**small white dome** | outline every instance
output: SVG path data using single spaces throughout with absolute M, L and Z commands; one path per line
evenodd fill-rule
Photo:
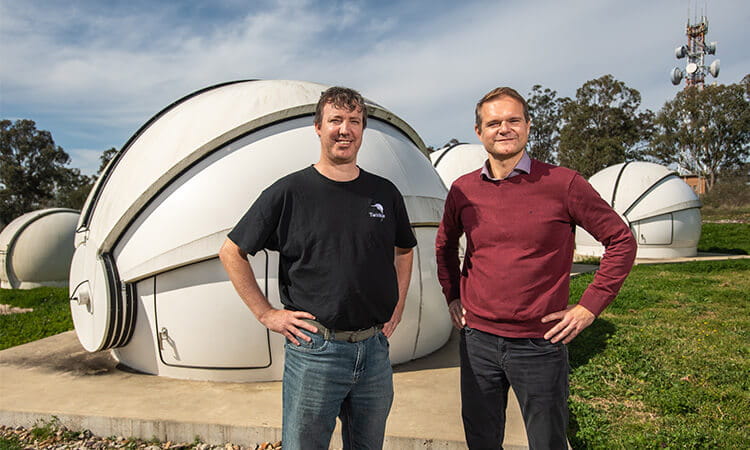
M 456 179 L 465 174 L 481 168 L 487 159 L 487 153 L 483 146 L 478 144 L 472 144 L 460 143 L 437 150 L 429 155 L 435 169 L 448 189 Z
M 0 231 L 0 288 L 29 289 L 42 286 L 66 286 L 74 249 L 73 242 L 79 212 L 71 209 L 57 208 L 50 208 L 27 213 L 15 219 Z
M 666 167 L 648 162 L 631 162 L 611 166 L 593 175 L 589 181 L 599 193 L 624 219 L 628 223 L 638 242 L 638 257 L 662 259 L 696 255 L 701 227 L 700 208 L 702 204 L 693 190 L 672 171 Z M 579 227 L 576 232 L 576 253 L 583 255 L 602 256 L 604 249 L 591 235 Z

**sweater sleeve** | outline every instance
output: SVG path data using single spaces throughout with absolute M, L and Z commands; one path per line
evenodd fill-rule
M 569 211 L 575 222 L 588 232 L 605 247 L 605 252 L 592 282 L 583 293 L 579 303 L 597 316 L 614 300 L 631 269 L 636 255 L 637 245 L 631 231 L 618 214 L 603 200 L 592 186 L 580 175 L 576 173 L 569 187 L 568 204 Z
M 436 242 L 436 259 L 438 278 L 447 302 L 460 298 L 460 264 L 458 250 L 459 239 L 463 232 L 460 220 L 460 212 L 456 206 L 455 196 L 455 184 L 449 192 L 446 200 L 442 219 L 437 233 Z

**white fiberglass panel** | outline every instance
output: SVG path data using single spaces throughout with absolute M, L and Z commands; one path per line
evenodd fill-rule
M 155 289 L 155 278 L 149 278 L 137 283 L 135 290 L 137 314 L 133 334 L 127 346 L 117 348 L 113 350 L 114 356 L 127 367 L 144 373 L 159 374 L 159 356 L 155 317 L 155 303 L 154 299 Z
M 378 120 L 369 120 L 363 139 L 363 143 L 358 156 L 358 164 L 364 169 L 388 179 L 395 184 L 403 196 L 412 196 L 445 199 L 447 193 L 430 162 L 406 136 L 393 126 Z
M 269 367 L 271 358 L 268 330 L 258 322 L 236 293 L 219 259 L 212 259 L 161 274 L 156 277 L 155 307 L 157 340 L 159 344 L 161 359 L 164 364 L 185 367 L 249 369 Z M 260 288 L 265 292 L 266 264 L 266 253 L 258 253 L 251 261 Z
M 674 230 L 673 235 L 673 241 L 672 246 L 677 247 L 692 248 L 693 253 L 690 256 L 697 254 L 697 248 L 701 233 L 701 227 L 702 223 L 700 209 L 698 208 L 692 208 L 672 213 Z
M 636 235 L 638 245 L 670 245 L 672 242 L 672 214 L 665 214 L 647 219 L 635 223 Z
M 175 180 L 151 202 L 126 231 L 115 252 L 119 271 L 123 280 L 139 279 L 193 261 L 207 258 L 216 254 L 226 234 L 237 222 L 263 190 L 281 177 L 315 163 L 319 156 L 319 142 L 311 123 L 311 117 L 303 117 L 268 127 L 239 140 L 213 153 Z M 360 167 L 391 179 L 408 199 L 407 203 L 412 220 L 439 222 L 442 212 L 441 203 L 445 197 L 446 192 L 428 161 L 411 142 L 391 137 L 399 131 L 389 125 L 372 119 L 368 124 L 376 124 L 365 139 L 380 145 L 360 160 Z M 415 181 L 408 182 L 402 168 L 406 167 L 414 172 Z M 412 200 L 413 193 L 431 197 L 423 200 Z
M 616 188 L 615 199 L 615 209 L 621 214 L 632 207 L 637 200 L 663 178 L 667 177 L 671 172 L 667 167 L 656 164 L 644 162 L 633 162 L 626 165 L 623 170 Z M 606 182 L 614 185 L 617 179 L 610 179 Z M 633 221 L 637 219 L 628 214 L 628 219 Z M 647 196 L 651 196 L 650 192 Z
M 137 279 L 168 268 L 216 255 L 225 237 L 264 189 L 283 176 L 312 164 L 317 160 L 319 144 L 311 124 L 311 118 L 307 117 L 288 121 L 272 126 L 246 137 L 215 152 L 175 180 L 142 212 L 128 229 L 116 249 L 118 268 L 124 280 Z
M 98 351 L 105 348 L 112 335 L 111 327 L 113 302 L 111 289 L 104 260 L 93 255 L 94 249 L 83 244 L 76 249 L 73 257 L 69 282 L 69 290 L 71 314 L 78 338 L 84 348 L 90 352 Z
M 28 225 L 20 234 L 13 245 L 11 264 L 16 277 L 20 280 L 26 282 L 37 282 L 64 281 L 66 286 L 74 249 L 73 245 L 75 228 L 79 216 L 78 212 L 62 210 L 43 216 Z
M 624 164 L 618 164 L 606 168 L 598 172 L 589 178 L 589 182 L 604 200 L 619 212 L 622 212 L 620 204 L 612 205 L 613 194 L 617 178 L 621 171 Z M 626 204 L 623 208 L 627 208 Z
M 686 183 L 676 176 L 673 175 L 664 179 L 653 187 L 650 191 L 637 202 L 627 214 L 629 221 L 639 221 L 642 219 L 685 209 L 700 207 L 701 203 L 694 191 Z
M 209 90 L 186 100 L 166 112 L 145 130 L 126 151 L 108 180 L 96 207 L 90 228 L 93 242 L 101 243 L 115 224 L 137 200 L 144 193 L 149 191 L 158 179 L 166 174 L 193 152 L 230 131 L 261 117 L 301 105 L 316 103 L 325 86 L 313 83 L 275 80 L 271 81 L 251 81 L 232 84 Z
M 412 268 L 412 272 L 405 305 L 401 320 L 394 333 L 389 340 L 390 346 L 390 358 L 392 364 L 397 364 L 409 361 L 415 357 L 413 355 L 415 346 L 415 342 L 420 324 L 419 321 L 422 299 L 420 284 L 420 274 L 416 254 L 415 254 Z
M 440 153 L 436 152 L 431 157 L 435 169 L 446 187 L 449 188 L 457 178 L 467 173 L 480 169 L 487 159 L 487 153 L 483 146 L 478 144 L 460 144 L 444 150 Z M 440 157 L 444 152 L 445 156 Z
M 437 277 L 437 268 L 434 253 L 434 243 L 436 238 L 437 228 L 433 227 L 419 227 L 414 229 L 417 239 L 419 252 L 414 265 L 418 264 L 421 277 L 421 294 L 422 299 L 419 323 L 419 330 L 413 358 L 419 358 L 435 351 L 442 347 L 449 339 L 452 327 L 446 301 Z

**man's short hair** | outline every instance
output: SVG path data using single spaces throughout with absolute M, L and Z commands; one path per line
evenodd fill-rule
M 477 104 L 475 110 L 475 121 L 477 128 L 481 130 L 481 114 L 480 112 L 483 105 L 488 102 L 503 97 L 509 97 L 516 100 L 522 104 L 524 117 L 527 123 L 530 121 L 530 116 L 526 100 L 515 90 L 509 87 L 498 87 L 485 94 Z
M 322 122 L 323 109 L 326 104 L 332 104 L 335 108 L 345 109 L 351 112 L 361 108 L 363 116 L 363 129 L 366 128 L 368 112 L 367 107 L 363 98 L 360 93 L 353 89 L 337 86 L 328 89 L 322 93 L 316 107 L 314 122 L 315 125 L 320 126 Z

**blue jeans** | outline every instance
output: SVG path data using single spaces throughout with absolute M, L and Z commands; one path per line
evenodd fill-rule
M 567 347 L 560 342 L 554 344 L 542 338 L 506 338 L 466 327 L 462 330 L 460 343 L 462 415 L 467 443 L 470 449 L 501 449 L 504 436 L 508 388 L 512 387 L 517 396 L 525 424 L 530 449 L 567 449 L 566 431 L 568 423 L 568 409 L 567 405 L 569 365 Z
M 285 362 L 283 380 L 283 408 L 282 443 L 284 450 L 328 449 L 337 416 L 342 420 L 342 439 L 345 449 L 382 449 L 386 422 L 393 398 L 392 370 L 389 357 L 389 344 L 387 338 L 381 333 L 361 342 L 351 343 L 326 339 L 319 335 L 302 331 L 313 339 L 298 346 L 287 341 L 285 348 Z

